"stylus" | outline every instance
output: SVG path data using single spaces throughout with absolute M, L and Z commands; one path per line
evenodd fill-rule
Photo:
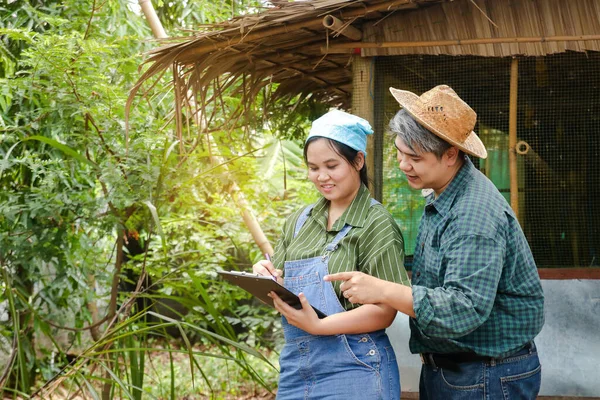
M 267 261 L 271 261 L 271 258 L 269 254 L 267 253 L 264 254 Z M 277 281 L 277 277 L 272 274 L 271 273 L 271 277 L 276 283 Z

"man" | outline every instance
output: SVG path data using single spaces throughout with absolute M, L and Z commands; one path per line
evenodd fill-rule
M 541 368 L 533 339 L 540 331 L 544 321 L 542 288 L 533 257 L 516 217 L 504 198 L 489 180 L 476 169 L 466 154 L 482 158 L 487 156 L 486 148 L 473 131 L 477 114 L 449 87 L 442 84 L 419 96 L 413 93 L 390 88 L 392 94 L 402 107 L 390 122 L 390 128 L 396 135 L 395 144 L 399 166 L 413 189 L 431 189 L 420 224 L 413 264 L 412 287 L 381 280 L 359 272 L 340 273 L 327 276 L 324 280 L 341 280 L 343 295 L 353 303 L 385 303 L 410 316 L 410 348 L 412 353 L 420 353 L 423 362 L 420 380 L 420 399 L 535 399 L 540 388 Z

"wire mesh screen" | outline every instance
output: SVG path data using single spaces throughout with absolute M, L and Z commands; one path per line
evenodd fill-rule
M 550 56 L 519 58 L 517 149 L 519 219 L 539 267 L 575 267 L 599 265 L 598 254 L 600 247 L 600 121 L 600 55 L 596 53 L 564 53 Z M 378 168 L 380 187 L 377 192 L 384 204 L 391 211 L 403 232 L 407 255 L 413 254 L 418 224 L 423 211 L 424 199 L 420 191 L 412 190 L 398 167 L 392 136 L 387 133 L 387 124 L 399 107 L 387 89 L 391 86 L 420 94 L 439 84 L 449 84 L 478 114 L 477 131 L 488 150 L 488 158 L 484 160 L 472 159 L 477 167 L 487 175 L 510 203 L 509 145 L 508 138 L 511 58 L 424 56 L 377 57 L 375 73 L 375 128 L 381 145 L 376 147 L 376 159 L 380 160 L 382 168 Z

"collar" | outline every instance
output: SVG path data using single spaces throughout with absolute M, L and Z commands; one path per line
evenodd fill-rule
M 358 193 L 349 206 L 344 212 L 340 218 L 336 221 L 332 227 L 331 231 L 339 231 L 347 224 L 356 227 L 363 227 L 366 219 L 368 210 L 370 206 L 371 197 L 370 193 L 365 185 L 361 184 Z M 329 201 L 322 196 L 317 202 L 311 211 L 310 215 L 325 229 L 327 224 L 327 213 L 329 205 Z
M 467 155 L 465 155 L 465 159 L 463 164 L 460 169 L 444 191 L 435 199 L 433 191 L 426 199 L 426 207 L 433 207 L 444 217 L 449 211 L 457 195 L 463 191 L 474 172 L 477 170 Z

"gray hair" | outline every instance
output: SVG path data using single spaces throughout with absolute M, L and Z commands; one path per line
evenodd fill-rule
M 403 143 L 407 145 L 415 153 L 432 152 L 439 160 L 443 155 L 452 145 L 432 133 L 415 120 L 405 109 L 400 109 L 389 122 L 389 129 L 401 139 Z

